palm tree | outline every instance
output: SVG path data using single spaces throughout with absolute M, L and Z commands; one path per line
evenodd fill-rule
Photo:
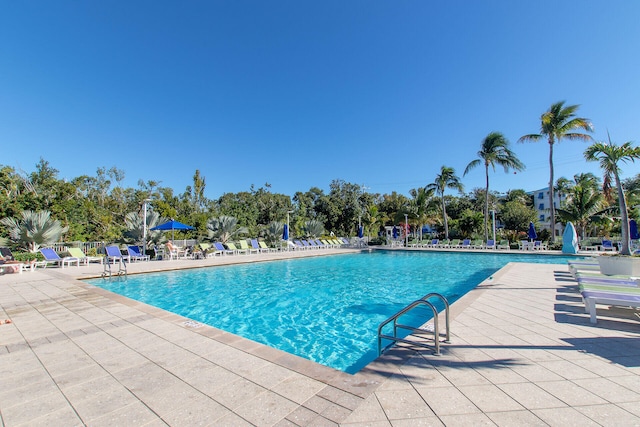
M 128 212 L 125 217 L 125 226 L 127 229 L 124 233 L 124 239 L 126 243 L 137 243 L 143 240 L 145 228 L 144 227 L 144 221 L 139 212 Z M 165 222 L 167 222 L 155 211 L 151 211 L 147 212 L 146 239 L 147 247 L 160 244 L 164 240 L 164 232 L 161 230 L 150 230 L 153 228 Z
M 622 246 L 620 250 L 620 254 L 625 255 L 631 255 L 630 242 L 629 221 L 625 196 L 620 178 L 619 162 L 635 162 L 636 159 L 640 159 L 640 147 L 633 147 L 631 142 L 627 142 L 619 146 L 612 143 L 609 137 L 609 143 L 598 142 L 588 147 L 584 154 L 586 161 L 600 161 L 600 166 L 604 173 L 603 188 L 605 195 L 611 194 L 611 182 L 613 177 L 616 186 L 619 204 L 621 218 Z
M 308 237 L 316 238 L 321 236 L 324 232 L 324 226 L 323 222 L 316 219 L 312 219 L 305 222 L 304 227 L 305 232 Z
M 41 211 L 37 212 L 26 210 L 23 211 L 21 220 L 17 220 L 9 217 L 0 220 L 1 223 L 9 228 L 9 232 L 10 238 L 16 242 L 22 248 L 32 253 L 37 252 L 39 248 L 48 246 L 59 241 L 61 235 L 68 231 L 68 227 L 63 227 L 59 221 L 52 219 L 49 211 Z
M 216 240 L 225 243 L 238 237 L 242 234 L 248 233 L 248 228 L 237 225 L 237 220 L 235 217 L 223 215 L 215 218 L 211 218 L 207 223 L 208 237 L 211 241 Z
M 580 105 L 564 106 L 565 101 L 561 101 L 552 105 L 546 112 L 541 115 L 541 128 L 539 134 L 531 134 L 522 136 L 518 141 L 521 142 L 536 142 L 546 137 L 549 144 L 549 165 L 550 169 L 549 190 L 549 200 L 550 216 L 551 236 L 550 241 L 553 243 L 555 239 L 555 217 L 554 192 L 553 145 L 563 139 L 590 141 L 592 139 L 589 135 L 573 131 L 581 129 L 591 133 L 593 129 L 589 119 L 574 116 Z
M 284 223 L 279 221 L 273 221 L 268 224 L 263 231 L 265 239 L 268 245 L 274 247 L 282 240 L 284 229 Z
M 485 192 L 484 217 L 484 236 L 486 242 L 488 239 L 488 221 L 489 199 L 489 167 L 491 166 L 494 171 L 496 165 L 503 167 L 506 174 L 511 169 L 518 171 L 524 170 L 525 166 L 509 148 L 509 142 L 503 134 L 499 132 L 492 132 L 482 140 L 481 150 L 477 154 L 479 158 L 472 161 L 468 164 L 462 176 L 464 176 L 472 169 L 484 163 L 485 168 L 486 183 Z
M 428 190 L 433 191 L 441 197 L 441 205 L 443 216 L 443 221 L 445 229 L 445 238 L 448 240 L 449 234 L 444 193 L 446 188 L 456 189 L 460 192 L 464 191 L 464 188 L 459 178 L 455 174 L 454 168 L 445 166 L 443 165 L 440 172 L 433 183 L 429 184 L 425 187 Z
M 430 190 L 425 187 L 421 188 L 411 189 L 409 193 L 413 197 L 410 201 L 409 209 L 410 213 L 408 216 L 416 220 L 416 226 L 419 231 L 420 239 L 422 241 L 422 229 L 429 217 L 429 203 L 433 195 L 434 191 L 433 189 Z
M 586 232 L 589 222 L 602 220 L 603 198 L 602 194 L 598 188 L 598 180 L 596 176 L 590 173 L 578 174 L 574 176 L 574 183 L 565 178 L 558 180 L 558 185 L 567 196 L 567 198 L 563 206 L 557 209 L 557 213 L 560 220 L 564 222 L 570 221 L 575 224 L 582 239 L 586 238 Z

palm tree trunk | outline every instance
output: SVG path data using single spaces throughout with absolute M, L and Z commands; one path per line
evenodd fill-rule
M 631 255 L 630 242 L 630 237 L 629 222 L 625 197 L 618 173 L 618 172 L 614 170 L 614 174 L 618 195 L 619 201 L 619 205 L 621 217 L 621 242 L 620 255 Z
M 488 195 L 489 187 L 489 186 L 488 163 L 487 165 L 485 162 L 486 181 L 485 196 L 484 219 L 484 241 L 487 242 L 488 238 L 488 213 L 489 193 Z
M 553 147 L 554 141 L 550 138 L 549 143 L 550 148 L 549 153 L 550 178 L 549 183 L 549 196 L 550 220 L 551 232 L 550 243 L 555 243 L 555 217 L 554 194 L 554 179 L 553 156 Z
M 443 219 L 445 230 L 445 239 L 448 239 L 449 237 L 448 224 L 447 219 L 446 208 L 445 204 L 444 193 L 442 195 L 442 205 L 443 215 Z

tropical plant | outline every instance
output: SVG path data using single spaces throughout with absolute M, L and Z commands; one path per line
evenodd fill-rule
M 524 165 L 510 148 L 508 139 L 501 132 L 492 132 L 483 139 L 480 150 L 477 154 L 479 158 L 470 162 L 464 170 L 463 177 L 472 169 L 480 165 L 484 165 L 486 181 L 485 192 L 484 217 L 484 240 L 488 241 L 488 224 L 489 202 L 489 166 L 495 171 L 495 165 L 503 167 L 506 174 L 511 169 L 518 171 L 524 170 Z
M 272 246 L 276 246 L 281 240 L 283 235 L 284 229 L 284 223 L 279 221 L 273 221 L 268 224 L 264 230 L 264 238 L 268 245 Z
M 317 238 L 324 234 L 324 225 L 320 220 L 312 219 L 314 220 L 309 220 L 305 222 L 304 226 L 305 234 L 310 237 Z
M 430 191 L 434 191 L 441 199 L 441 204 L 443 220 L 445 231 L 445 238 L 449 239 L 449 232 L 446 209 L 445 197 L 444 195 L 446 188 L 456 189 L 460 192 L 464 191 L 463 185 L 455 174 L 455 168 L 449 167 L 442 165 L 440 172 L 436 177 L 434 182 L 426 186 L 425 188 Z
M 59 241 L 61 236 L 68 230 L 68 227 L 63 227 L 58 220 L 52 219 L 49 211 L 41 211 L 37 212 L 26 210 L 21 213 L 21 219 L 15 219 L 10 217 L 0 220 L 1 223 L 9 228 L 9 236 L 19 247 L 33 253 L 37 252 L 39 248 L 51 245 Z
M 620 177 L 620 168 L 619 163 L 633 162 L 637 159 L 640 159 L 640 147 L 634 147 L 630 141 L 618 146 L 612 143 L 609 136 L 609 143 L 601 142 L 597 142 L 587 148 L 584 154 L 586 161 L 599 161 L 600 166 L 604 173 L 603 188 L 606 197 L 611 197 L 611 190 L 612 179 L 615 183 L 617 193 L 621 219 L 621 243 L 620 254 L 625 255 L 631 255 L 630 242 L 630 238 L 629 221 L 626 200 Z
M 419 239 L 422 240 L 422 228 L 431 217 L 430 202 L 431 202 L 434 191 L 433 189 L 428 189 L 425 187 L 410 190 L 411 198 L 409 208 L 409 218 L 415 220 L 415 226 L 419 233 Z
M 208 238 L 212 241 L 218 241 L 224 243 L 235 239 L 248 232 L 247 228 L 237 224 L 237 220 L 235 217 L 222 215 L 218 217 L 212 218 L 207 222 Z
M 589 135 L 575 131 L 581 129 L 591 133 L 593 129 L 589 119 L 574 116 L 580 105 L 575 105 L 565 106 L 565 100 L 552 104 L 548 111 L 541 115 L 541 128 L 539 134 L 530 134 L 522 136 L 518 142 L 535 142 L 547 138 L 549 145 L 549 168 L 550 170 L 549 189 L 550 226 L 552 231 L 550 240 L 552 244 L 555 239 L 555 229 L 554 180 L 553 149 L 554 144 L 562 139 L 590 141 L 592 139 Z
M 557 209 L 557 214 L 559 219 L 564 222 L 570 221 L 576 226 L 578 233 L 583 240 L 586 236 L 586 230 L 590 222 L 601 222 L 602 218 L 603 200 L 603 196 L 598 187 L 599 184 L 596 176 L 590 173 L 575 174 L 573 183 L 566 179 L 558 179 L 559 183 L 558 188 L 562 188 L 562 190 L 567 197 L 562 207 Z
M 145 237 L 145 231 L 143 219 L 139 212 L 129 212 L 125 217 L 125 222 L 126 230 L 123 235 L 125 243 L 140 243 Z M 150 230 L 153 228 L 167 221 L 166 219 L 161 219 L 158 213 L 154 211 L 147 212 L 146 237 L 146 243 L 147 247 L 159 244 L 166 240 L 164 232 L 161 230 Z

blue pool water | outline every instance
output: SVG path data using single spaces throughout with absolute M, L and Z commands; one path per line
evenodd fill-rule
M 441 293 L 453 302 L 511 261 L 519 262 L 567 264 L 568 257 L 549 256 L 398 251 L 374 251 L 372 252 L 186 270 L 130 276 L 122 280 L 90 280 L 94 285 L 221 329 L 350 373 L 356 372 L 377 357 L 377 328 L 379 323 L 411 302 L 431 292 Z

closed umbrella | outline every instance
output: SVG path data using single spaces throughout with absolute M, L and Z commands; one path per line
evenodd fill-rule
M 398 230 L 395 225 L 392 230 L 392 235 L 394 240 L 398 238 Z
M 528 231 L 528 235 L 529 239 L 533 241 L 534 240 L 537 238 L 537 234 L 533 222 L 530 222 Z
M 172 240 L 174 240 L 174 230 L 193 230 L 194 227 L 187 225 L 171 219 L 171 220 L 158 226 L 152 228 L 149 230 L 161 230 L 165 231 L 172 230 Z
M 638 231 L 638 228 L 637 223 L 633 218 L 629 223 L 630 237 L 632 240 L 636 240 L 640 239 L 640 235 Z
M 563 240 L 562 253 L 571 254 L 578 254 L 578 240 L 576 231 L 574 225 L 569 221 L 566 226 L 565 230 L 563 234 Z
M 363 227 L 361 226 L 359 226 L 358 231 L 358 238 L 362 239 L 364 237 L 363 232 Z
M 289 239 L 289 231 L 288 226 L 289 225 L 285 224 L 283 230 L 283 234 L 282 239 L 288 241 Z

